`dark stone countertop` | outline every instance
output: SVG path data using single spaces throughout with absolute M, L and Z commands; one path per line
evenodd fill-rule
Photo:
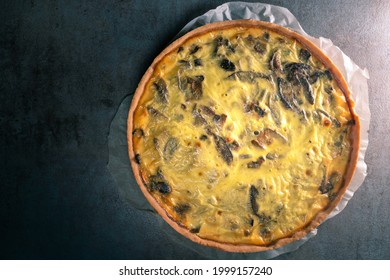
M 2 19 L 0 42 L 1 81 L 0 110 L 0 188 L 0 259 L 203 259 L 201 255 L 177 245 L 162 235 L 156 218 L 133 208 L 121 195 L 107 168 L 108 156 L 107 139 L 110 123 L 122 99 L 134 91 L 141 77 L 153 59 L 189 20 L 223 3 L 223 1 L 91 1 L 4 1 L 0 13 Z M 390 21 L 390 2 L 384 0 L 368 1 L 269 1 L 269 3 L 286 7 L 296 16 L 305 30 L 312 36 L 329 38 L 360 66 L 369 70 L 369 100 L 372 117 L 369 133 L 369 145 L 366 156 L 369 175 L 342 213 L 320 226 L 317 236 L 311 239 L 296 251 L 277 257 L 281 259 L 390 259 L 390 155 L 390 142 L 386 138 L 390 133 L 390 98 L 388 93 L 390 66 L 390 37 L 387 32 Z

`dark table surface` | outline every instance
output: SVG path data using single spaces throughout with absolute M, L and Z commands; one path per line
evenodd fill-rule
M 160 225 L 155 217 L 135 209 L 123 198 L 107 167 L 108 159 L 107 137 L 111 120 L 123 98 L 134 91 L 139 80 L 153 59 L 188 21 L 223 3 L 223 1 L 87 1 L 83 0 L 23 1 L 2 1 L 0 10 L 1 20 L 0 31 L 0 88 L 0 259 L 202 259 L 201 255 L 177 245 L 160 233 Z M 366 156 L 368 176 L 342 213 L 320 226 L 317 236 L 311 239 L 298 250 L 278 257 L 282 259 L 390 259 L 390 158 L 389 154 L 390 114 L 389 80 L 390 60 L 390 37 L 387 32 L 390 21 L 390 2 L 384 0 L 368 1 L 319 1 L 264 1 L 268 3 L 286 7 L 294 14 L 308 34 L 329 38 L 360 66 L 369 70 L 369 100 L 372 116 L 369 133 L 369 145 Z

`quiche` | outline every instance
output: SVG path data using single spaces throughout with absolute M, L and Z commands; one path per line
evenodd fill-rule
M 274 24 L 252 20 L 237 20 L 210 24 L 191 31 L 168 46 L 153 62 L 143 77 L 134 95 L 128 116 L 128 143 L 131 165 L 138 184 L 146 198 L 159 214 L 178 232 L 197 243 L 231 252 L 254 252 L 274 249 L 299 239 L 318 226 L 337 205 L 347 188 L 356 167 L 359 144 L 359 119 L 355 112 L 349 89 L 341 73 L 325 54 L 306 38 L 286 28 Z

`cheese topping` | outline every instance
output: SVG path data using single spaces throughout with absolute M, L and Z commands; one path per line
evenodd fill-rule
M 167 55 L 157 64 L 134 113 L 133 147 L 143 180 L 150 193 L 173 220 L 201 238 L 227 243 L 265 245 L 292 234 L 306 225 L 336 196 L 343 182 L 351 152 L 351 128 L 355 123 L 344 95 L 330 71 L 298 42 L 273 31 L 256 28 L 233 27 L 229 29 L 214 31 L 188 40 L 181 46 Z

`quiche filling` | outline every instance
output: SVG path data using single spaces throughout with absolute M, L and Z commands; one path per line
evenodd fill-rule
M 351 130 L 356 123 L 344 95 L 331 71 L 296 40 L 270 30 L 251 27 L 233 27 L 206 33 L 190 39 L 164 57 L 156 66 L 134 112 L 132 138 L 135 157 L 144 184 L 152 196 L 172 220 L 201 238 L 226 243 L 239 244 L 266 245 L 293 234 L 305 226 L 333 200 L 343 183 L 352 150 Z

